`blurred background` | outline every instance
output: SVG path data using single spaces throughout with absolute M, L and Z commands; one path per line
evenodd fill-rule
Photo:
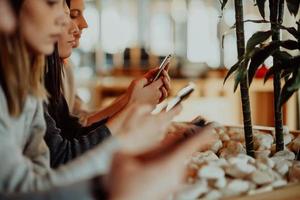
M 173 54 L 170 72 L 172 79 L 172 89 L 171 96 L 175 96 L 177 91 L 191 81 L 196 83 L 197 89 L 189 99 L 185 101 L 183 111 L 175 120 L 180 121 L 187 121 L 201 115 L 211 120 L 226 124 L 242 124 L 242 116 L 239 92 L 233 93 L 233 80 L 231 79 L 223 86 L 223 81 L 228 69 L 237 61 L 236 39 L 235 30 L 231 28 L 236 20 L 233 5 L 229 3 L 225 10 L 221 12 L 219 1 L 215 0 L 86 0 L 85 16 L 89 25 L 88 29 L 84 30 L 79 49 L 75 49 L 70 60 L 73 62 L 78 94 L 91 110 L 100 108 L 108 104 L 115 98 L 124 92 L 132 79 L 143 74 L 150 68 L 157 67 L 166 55 Z M 263 77 L 266 69 L 273 65 L 269 58 L 256 75 L 257 76 L 251 87 L 251 102 L 253 123 L 257 125 L 273 126 L 274 122 L 273 105 L 272 80 L 263 85 Z M 292 129 L 299 129 L 299 106 L 298 95 L 294 95 L 284 108 L 284 122 Z M 257 8 L 252 1 L 244 1 L 244 19 L 261 19 Z M 259 30 L 269 29 L 268 24 L 246 23 L 245 28 L 246 41 L 250 38 L 253 33 Z M 286 12 L 283 24 L 289 26 L 296 20 Z M 288 36 L 282 34 L 283 38 Z

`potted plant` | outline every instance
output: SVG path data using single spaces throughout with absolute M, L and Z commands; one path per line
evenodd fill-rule
M 290 12 L 296 16 L 298 12 L 300 2 L 292 0 L 269 0 L 270 16 L 269 22 L 265 18 L 265 4 L 266 0 L 257 0 L 256 3 L 263 18 L 262 20 L 250 20 L 244 21 L 243 16 L 243 0 L 234 0 L 236 15 L 236 22 L 235 26 L 237 38 L 238 60 L 236 64 L 232 66 L 227 75 L 225 81 L 230 75 L 235 74 L 234 92 L 240 84 L 242 98 L 244 122 L 244 127 L 224 127 L 221 125 L 216 125 L 215 132 L 219 136 L 219 140 L 204 152 L 196 152 L 192 157 L 188 166 L 188 184 L 179 193 L 175 194 L 175 199 L 195 199 L 199 198 L 208 199 L 219 199 L 225 197 L 232 199 L 232 196 L 253 194 L 270 191 L 286 186 L 290 182 L 296 180 L 300 180 L 300 163 L 296 161 L 296 157 L 299 157 L 300 141 L 300 132 L 294 131 L 283 134 L 281 106 L 292 96 L 292 94 L 300 88 L 300 56 L 293 56 L 282 49 L 293 50 L 300 50 L 300 26 L 299 21 L 297 29 L 293 27 L 283 27 L 282 22 L 284 6 L 286 2 Z M 256 72 L 266 59 L 272 55 L 275 64 L 269 69 L 265 77 L 266 82 L 272 75 L 274 82 L 274 104 L 276 124 L 275 125 L 275 138 L 273 135 L 273 128 L 265 127 L 256 127 L 252 128 L 250 107 L 248 90 L 254 78 Z M 243 26 L 245 22 L 258 23 L 271 23 L 271 30 L 265 31 L 258 31 L 251 36 L 245 48 L 244 30 Z M 294 185 L 286 187 L 275 193 L 280 196 L 280 199 L 300 198 L 300 185 Z M 259 196 L 245 197 L 245 199 L 270 199 L 274 198 L 273 193 L 268 193 Z M 281 40 L 280 33 L 282 30 L 289 32 L 296 40 Z M 222 8 L 223 10 L 228 0 L 222 2 Z M 282 78 L 286 83 L 281 87 Z M 246 152 L 243 146 L 245 142 Z M 270 42 L 268 40 L 272 38 Z

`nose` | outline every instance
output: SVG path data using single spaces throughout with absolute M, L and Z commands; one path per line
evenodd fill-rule
M 81 19 L 80 28 L 81 30 L 89 27 L 88 26 L 88 25 L 86 20 L 82 14 Z

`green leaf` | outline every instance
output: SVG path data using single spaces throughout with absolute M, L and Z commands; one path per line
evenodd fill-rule
M 288 70 L 286 70 L 282 72 L 281 77 L 282 78 L 287 79 L 285 78 L 289 78 L 292 73 L 292 71 Z
M 295 91 L 288 89 L 293 85 L 294 81 L 294 77 L 293 77 L 289 79 L 288 79 L 283 87 L 281 92 L 280 103 L 281 106 L 287 102 L 288 100 L 293 94 L 296 90 L 293 90 Z
M 254 35 L 252 35 L 252 37 L 248 40 L 246 50 L 248 52 L 252 50 L 255 46 L 265 41 L 271 36 L 272 32 L 273 31 L 261 31 L 254 33 Z
M 282 64 L 281 69 L 286 70 L 295 70 L 300 67 L 300 56 L 297 56 L 293 57 L 289 59 L 280 59 L 281 64 L 281 66 Z
M 229 0 L 224 0 L 222 1 L 221 10 L 224 10 L 225 7 L 228 1 Z
M 253 55 L 251 58 L 251 60 L 248 71 L 249 84 L 250 86 L 252 82 L 258 68 L 263 64 L 265 60 L 273 54 L 277 49 L 279 45 L 279 43 L 275 42 L 273 42 L 263 48 L 258 48 L 258 49 Z
M 262 24 L 269 23 L 271 22 L 264 19 L 262 20 L 254 20 L 248 19 L 243 21 L 245 23 L 249 23 L 247 22 Z M 236 22 L 234 25 L 229 28 L 231 29 L 235 29 L 236 27 Z
M 294 79 L 292 84 L 289 88 L 288 86 L 288 91 L 297 91 L 300 87 L 300 76 L 299 69 L 300 71 L 299 67 L 294 74 L 292 75 L 294 75 Z
M 265 19 L 265 4 L 266 0 L 256 0 L 256 3 L 258 7 L 260 13 L 263 18 Z
M 266 83 L 268 79 L 269 79 L 273 76 L 275 71 L 274 68 L 275 67 L 271 67 L 267 72 L 264 78 L 264 83 Z
M 282 62 L 283 60 L 283 62 L 289 60 L 293 58 L 292 55 L 285 51 L 277 51 L 272 55 L 277 58 Z
M 299 9 L 300 1 L 298 0 L 286 0 L 288 9 L 290 13 L 296 17 Z
M 250 62 L 246 60 L 244 61 L 240 64 L 240 66 L 236 72 L 234 87 L 234 92 L 236 92 L 236 91 L 238 87 L 238 86 L 243 79 L 246 78 L 247 72 L 245 65 L 245 63 L 246 63 Z
M 300 39 L 300 32 L 297 31 L 296 28 L 292 27 L 287 27 L 280 25 L 280 28 L 287 31 L 292 35 L 298 40 Z
M 223 83 L 224 85 L 225 83 L 232 73 L 236 71 L 240 65 L 240 61 L 239 60 L 236 64 L 231 67 L 226 76 Z
M 300 49 L 299 43 L 297 41 L 291 40 L 285 40 L 287 41 L 282 41 L 280 45 L 280 46 L 290 50 L 295 50 Z
M 248 19 L 243 21 L 245 23 L 251 22 L 252 23 L 269 23 L 271 22 L 264 19 L 262 20 L 254 20 Z

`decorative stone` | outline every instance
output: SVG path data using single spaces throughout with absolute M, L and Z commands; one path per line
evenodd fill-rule
M 212 161 L 208 164 L 213 165 L 223 168 L 227 167 L 229 164 L 227 160 L 223 158 L 220 158 L 220 159 Z
M 297 138 L 293 140 L 292 145 L 292 149 L 294 152 L 298 152 L 298 151 L 300 148 L 300 136 L 297 137 Z
M 281 157 L 287 160 L 294 160 L 295 158 L 295 154 L 292 152 L 288 150 L 282 150 L 284 151 L 280 151 L 276 153 L 275 153 L 273 157 Z
M 284 134 L 284 144 L 285 146 L 291 143 L 293 139 L 294 138 L 292 134 Z
M 221 189 L 225 187 L 227 183 L 227 181 L 225 177 L 224 177 L 217 179 L 215 182 L 214 187 L 219 188 L 217 189 Z
M 216 190 L 211 190 L 210 192 L 205 195 L 203 199 L 208 200 L 214 200 L 221 199 L 222 195 L 222 193 L 220 191 Z
M 249 164 L 243 162 L 239 162 L 241 163 L 238 163 L 230 165 L 225 169 L 226 173 L 227 174 L 235 178 L 240 178 L 240 179 L 245 177 L 254 172 L 256 169 L 255 167 Z
M 244 136 L 243 132 L 238 129 L 236 130 L 229 130 L 228 132 L 228 136 L 229 136 L 231 140 L 240 142 L 244 142 Z
M 289 130 L 288 126 L 283 126 L 283 134 L 286 135 L 290 133 Z
M 210 161 L 217 160 L 219 159 L 217 155 L 214 152 L 210 151 L 206 151 L 204 152 L 197 152 L 192 155 L 192 161 L 198 164 L 201 164 L 206 163 Z
M 258 168 L 256 169 L 263 171 L 269 169 L 269 168 L 266 164 L 259 162 L 258 162 L 254 165 Z
M 225 192 L 225 196 L 233 196 L 240 195 L 247 192 L 250 188 L 250 183 L 247 181 L 242 180 L 238 179 L 234 179 L 236 180 L 231 181 L 227 186 L 224 191 Z
M 272 172 L 268 170 L 263 170 L 265 171 L 259 170 L 257 170 L 251 174 L 251 179 L 255 184 L 260 185 L 270 184 L 274 179 L 274 176 Z
M 219 134 L 219 139 L 223 142 L 225 142 L 230 141 L 230 137 L 225 133 L 221 133 L 223 134 Z
M 257 150 L 266 150 L 270 149 L 272 144 L 273 144 L 274 140 L 272 135 L 268 134 L 260 133 L 255 135 L 254 136 L 254 148 Z
M 262 150 L 258 151 L 255 151 L 255 156 L 256 158 L 265 157 L 269 157 L 271 154 L 271 150 Z
M 289 179 L 291 182 L 295 182 L 300 181 L 300 161 L 294 161 L 294 164 L 293 164 L 289 173 Z
M 223 146 L 223 144 L 221 140 L 217 140 L 211 147 L 211 149 L 210 147 L 211 151 L 214 151 L 212 152 L 217 153 Z
M 207 182 L 204 180 L 200 180 L 202 181 L 199 181 L 193 185 L 187 185 L 184 187 L 174 195 L 174 200 L 187 200 L 196 199 L 202 195 L 208 192 L 209 190 L 208 185 L 207 187 Z
M 282 179 L 278 180 L 272 183 L 271 186 L 275 189 L 282 187 L 286 185 L 287 185 L 287 181 Z
M 266 186 L 265 186 L 258 189 L 252 190 L 251 190 L 247 193 L 250 195 L 258 194 L 266 192 L 269 192 L 273 190 L 273 187 L 270 185 Z
M 238 164 L 243 163 L 247 164 L 248 163 L 253 164 L 255 163 L 255 159 L 245 154 L 239 154 L 235 157 L 232 157 L 228 159 L 228 162 L 231 164 Z
M 243 146 L 240 142 L 230 141 L 228 142 L 226 147 L 221 149 L 220 152 L 220 157 L 223 158 L 227 159 L 231 157 L 237 156 L 239 154 L 245 154 L 246 152 L 245 148 Z
M 198 177 L 202 178 L 211 179 L 219 179 L 224 177 L 225 175 L 225 173 L 223 169 L 219 167 L 212 165 L 208 165 L 203 167 L 198 171 Z
M 257 163 L 262 163 L 266 165 L 267 166 L 272 169 L 275 165 L 275 162 L 271 159 L 268 157 L 260 157 L 258 158 L 257 159 Z
M 282 160 L 278 162 L 275 164 L 275 169 L 281 176 L 285 176 L 288 172 L 289 170 L 289 166 L 286 162 L 286 160 Z

